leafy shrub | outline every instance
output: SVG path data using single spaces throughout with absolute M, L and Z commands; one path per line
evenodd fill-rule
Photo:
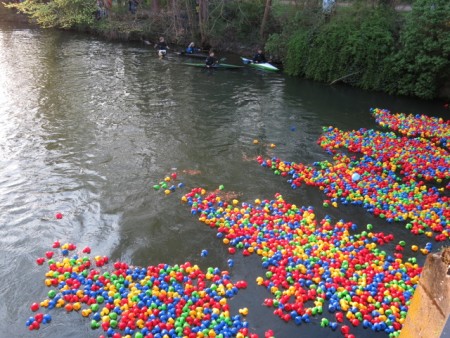
M 237 1 L 221 2 L 211 2 L 209 8 L 208 28 L 210 33 L 211 42 L 215 45 L 219 45 L 229 41 L 245 43 L 258 41 L 259 30 L 264 10 L 264 2 L 261 0 L 250 1 L 238 0 Z
M 95 1 L 89 0 L 59 0 L 47 1 L 25 0 L 24 2 L 9 4 L 8 7 L 15 7 L 20 11 L 28 15 L 40 25 L 40 26 L 48 28 L 61 28 L 66 29 L 83 26 L 89 26 L 93 24 L 94 20 L 94 13 L 96 9 Z
M 440 88 L 450 76 L 450 2 L 446 0 L 415 0 L 412 11 L 408 16 L 400 36 L 400 48 L 390 62 L 397 81 L 390 83 L 389 92 L 404 95 L 411 95 L 426 99 L 435 98 Z
M 394 46 L 392 15 L 388 9 L 380 8 L 376 10 L 363 9 L 357 12 L 348 12 L 334 18 L 329 22 L 322 21 L 321 26 L 312 26 L 308 29 L 297 30 L 289 39 L 285 60 L 285 68 L 288 74 L 304 76 L 318 81 L 329 82 L 342 77 L 354 85 L 367 89 L 381 89 L 383 82 L 381 70 L 385 68 L 385 61 L 392 53 Z

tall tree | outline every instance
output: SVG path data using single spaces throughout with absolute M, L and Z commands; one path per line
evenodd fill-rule
M 182 35 L 182 33 L 180 29 L 179 17 L 180 17 L 178 5 L 178 2 L 175 0 L 171 0 L 170 6 L 172 19 L 173 29 L 174 34 L 175 32 L 175 38 L 178 39 L 179 35 Z
M 196 35 L 197 27 L 196 13 L 194 11 L 195 5 L 195 1 L 190 0 L 186 0 L 185 3 L 187 16 L 188 18 L 188 31 L 190 35 L 192 38 Z
M 270 13 L 272 4 L 272 0 L 266 0 L 265 8 L 264 13 L 261 24 L 260 29 L 260 38 L 263 42 L 264 37 L 264 33 L 265 27 L 269 18 Z
M 156 14 L 160 12 L 160 1 L 158 0 L 152 0 L 151 4 L 151 8 L 152 12 Z
M 206 42 L 207 42 L 207 33 L 208 13 L 208 0 L 199 0 L 198 8 L 199 26 L 200 33 L 201 37 L 201 42 L 202 44 Z

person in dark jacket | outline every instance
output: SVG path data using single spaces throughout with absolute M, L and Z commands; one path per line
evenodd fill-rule
M 266 63 L 267 61 L 263 52 L 261 49 L 258 49 L 256 54 L 254 56 L 252 61 L 255 63 Z
M 159 42 L 155 44 L 155 48 L 157 48 L 159 57 L 162 58 L 167 54 L 167 49 L 169 49 L 168 45 L 167 44 L 164 39 L 164 37 L 160 37 L 159 40 Z
M 218 63 L 217 59 L 215 57 L 215 53 L 212 51 L 211 51 L 206 59 L 205 63 L 207 68 L 211 68 L 212 67 Z
M 132 14 L 136 14 L 137 7 L 139 2 L 138 0 L 130 0 L 129 3 L 129 10 Z

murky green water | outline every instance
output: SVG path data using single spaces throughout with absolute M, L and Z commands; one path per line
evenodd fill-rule
M 343 87 L 332 87 L 254 70 L 206 72 L 182 65 L 185 60 L 173 56 L 161 62 L 146 45 L 111 43 L 85 36 L 59 32 L 36 30 L 0 22 L 0 332 L 2 337 L 98 337 L 101 331 L 90 331 L 89 321 L 77 314 L 52 310 L 53 322 L 30 334 L 24 324 L 31 314 L 30 303 L 44 299 L 48 290 L 43 283 L 44 268 L 36 266 L 35 259 L 43 255 L 55 240 L 75 242 L 79 247 L 91 246 L 94 254 L 105 255 L 136 265 L 194 262 L 205 268 L 209 266 L 227 267 L 228 254 L 211 230 L 191 216 L 188 207 L 180 204 L 180 197 L 187 189 L 179 189 L 169 197 L 151 188 L 174 170 L 187 187 L 201 186 L 213 190 L 223 183 L 226 190 L 239 193 L 242 201 L 273 197 L 277 191 L 298 205 L 314 205 L 319 216 L 326 213 L 364 225 L 371 222 L 403 236 L 403 225 L 386 225 L 356 207 L 345 206 L 332 210 L 322 210 L 323 196 L 316 190 L 306 188 L 294 191 L 278 177 L 260 167 L 252 158 L 259 154 L 308 163 L 329 157 L 315 144 L 324 124 L 346 129 L 375 127 L 368 108 L 375 106 L 408 113 L 427 113 L 442 116 L 446 114 L 440 102 L 425 102 L 365 92 Z M 261 304 L 268 292 L 254 284 L 255 277 L 263 273 L 258 257 L 244 258 L 238 255 L 231 275 L 235 280 L 247 278 L 251 286 L 232 300 L 232 309 L 248 306 L 250 327 L 260 334 L 271 327 L 279 337 L 330 337 L 331 330 L 318 329 L 319 321 L 300 327 L 283 323 Z M 208 258 L 200 258 L 201 249 L 209 249 Z M 62 220 L 54 219 L 57 212 L 65 214 Z M 227 56 L 227 62 L 237 62 L 237 57 Z M 260 146 L 253 145 L 253 139 L 260 139 Z M 265 145 L 276 143 L 274 150 Z M 361 331 L 362 336 L 374 333 Z

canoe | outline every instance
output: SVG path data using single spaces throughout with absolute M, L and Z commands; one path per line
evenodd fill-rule
M 254 68 L 267 71 L 275 71 L 273 72 L 279 71 L 279 68 L 278 68 L 267 62 L 268 63 L 255 63 L 250 59 L 242 57 L 241 58 L 242 62 L 247 65 Z
M 234 65 L 230 64 L 222 63 L 215 64 L 215 65 L 209 68 L 214 69 L 240 69 L 244 67 L 242 66 Z M 205 63 L 182 63 L 185 65 L 196 67 L 206 68 L 206 67 Z
M 208 56 L 208 54 L 204 53 L 187 53 L 183 51 L 178 51 L 173 53 L 176 54 L 176 55 L 185 57 L 201 59 L 206 59 Z

